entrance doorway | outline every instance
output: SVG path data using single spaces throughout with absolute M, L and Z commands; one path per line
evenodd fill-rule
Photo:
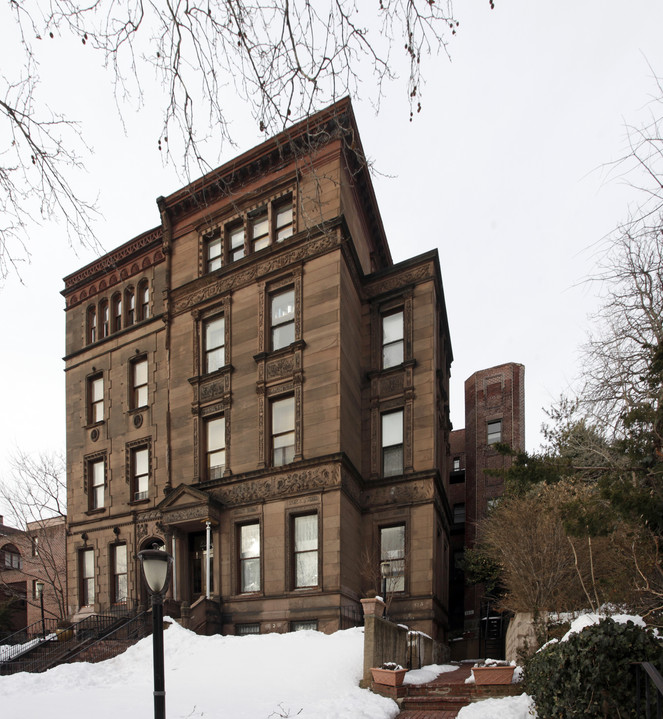
M 206 595 L 207 589 L 207 549 L 206 532 L 198 532 L 189 535 L 189 558 L 191 599 L 192 603 L 200 596 Z M 214 572 L 211 566 L 213 561 L 213 545 L 210 545 L 210 559 L 209 592 L 213 594 L 214 588 L 213 578 Z

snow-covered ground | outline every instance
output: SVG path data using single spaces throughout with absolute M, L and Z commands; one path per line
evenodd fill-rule
M 313 631 L 240 637 L 222 636 L 200 637 L 173 623 L 164 634 L 166 679 L 166 706 L 168 719 L 281 719 L 286 716 L 304 719 L 395 719 L 399 710 L 395 702 L 358 687 L 362 672 L 363 636 L 361 629 L 352 629 L 328 635 Z M 48 716 L 54 719 L 142 719 L 153 716 L 152 644 L 149 636 L 118 657 L 96 664 L 80 663 L 60 666 L 42 674 L 19 674 L 0 678 L 1 713 L 3 717 L 27 717 Z M 528 719 L 526 700 L 488 700 L 462 710 L 461 719 Z M 441 671 L 454 667 L 436 666 L 410 673 L 412 683 L 431 680 Z

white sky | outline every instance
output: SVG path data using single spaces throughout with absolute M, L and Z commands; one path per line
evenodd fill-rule
M 611 177 L 604 166 L 622 156 L 627 146 L 625 126 L 645 123 L 656 88 L 651 71 L 663 74 L 663 4 L 658 0 L 633 0 L 626 6 L 613 0 L 561 0 L 545 3 L 528 0 L 498 0 L 492 12 L 487 0 L 457 0 L 458 35 L 450 42 L 451 63 L 443 55 L 429 68 L 421 112 L 411 124 L 401 85 L 390 88 L 377 118 L 369 101 L 353 102 L 365 150 L 381 174 L 373 179 L 394 261 L 435 248 L 439 250 L 455 359 L 452 369 L 452 420 L 456 428 L 463 427 L 463 382 L 473 371 L 511 360 L 526 366 L 527 445 L 530 450 L 539 446 L 543 411 L 569 386 L 578 373 L 577 350 L 589 326 L 587 315 L 595 305 L 594 288 L 580 284 L 596 263 L 597 243 L 627 216 L 629 206 L 641 198 L 619 176 Z M 12 275 L 0 290 L 0 322 L 5 340 L 0 344 L 0 478 L 6 473 L 8 457 L 19 447 L 28 451 L 64 448 L 64 302 L 60 295 L 63 277 L 95 258 L 92 252 L 69 249 L 61 226 L 43 225 L 31 239 L 32 263 L 21 269 L 22 283 Z M 81 181 L 104 214 L 97 233 L 107 251 L 160 223 L 155 200 L 182 186 L 172 169 L 163 167 L 156 145 L 160 119 L 146 110 L 125 115 L 127 135 L 123 134 L 110 93 L 109 78 L 90 61 L 95 57 L 79 46 L 63 57 L 56 42 L 41 75 L 51 103 L 81 120 L 89 144 L 96 150 Z M 261 137 L 240 119 L 234 131 L 239 147 L 225 149 L 222 162 L 260 142 Z M 11 44 L 0 42 L 0 68 L 12 68 Z

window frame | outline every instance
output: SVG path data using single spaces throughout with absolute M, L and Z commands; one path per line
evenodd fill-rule
M 294 394 L 288 394 L 286 395 L 281 395 L 270 398 L 269 404 L 270 452 L 270 466 L 275 467 L 282 467 L 292 463 L 295 460 L 296 454 L 297 409 Z M 291 403 L 292 427 L 289 426 L 285 429 L 275 430 L 275 407 L 286 402 Z M 290 455 L 284 455 L 284 461 L 277 462 L 276 450 L 285 450 L 290 448 L 292 455 L 288 461 L 285 461 Z M 276 443 L 278 439 L 288 436 L 292 434 L 292 444 L 285 445 L 277 447 Z
M 486 444 L 489 446 L 502 442 L 503 430 L 503 418 L 496 418 L 498 419 L 486 420 Z M 496 424 L 499 428 L 497 432 L 494 429 L 491 433 L 491 427 L 494 427 Z
M 405 470 L 405 410 L 402 406 L 380 412 L 380 468 L 381 476 L 386 477 L 392 477 L 404 475 Z M 389 416 L 394 416 L 400 414 L 400 442 L 389 444 L 385 444 L 385 418 Z M 392 453 L 400 447 L 400 471 L 385 471 L 386 464 L 385 460 L 388 453 Z
M 92 344 L 96 342 L 98 338 L 97 311 L 97 307 L 94 305 L 89 305 L 86 312 L 86 334 L 87 344 Z
M 110 316 L 110 311 L 108 299 L 104 298 L 99 301 L 98 318 L 98 334 L 100 340 L 108 337 L 111 331 Z
M 281 287 L 273 291 L 269 292 L 268 296 L 269 350 L 273 352 L 288 348 L 297 341 L 297 292 L 294 284 L 287 286 Z M 284 316 L 289 318 L 275 322 L 274 318 L 275 304 L 275 299 L 292 294 L 292 313 Z M 292 340 L 287 343 L 275 342 L 276 333 L 281 331 L 287 327 L 292 327 Z
M 130 381 L 129 385 L 130 389 L 129 406 L 131 410 L 138 410 L 143 409 L 149 406 L 149 363 L 147 355 L 140 355 L 131 359 L 129 363 Z M 136 375 L 138 367 L 145 365 L 145 382 L 138 384 Z M 141 390 L 145 390 L 145 402 L 140 402 Z
M 124 327 L 127 328 L 133 326 L 136 322 L 136 294 L 133 286 L 125 288 L 123 305 L 124 311 Z
M 135 308 L 138 322 L 149 319 L 151 315 L 150 310 L 151 293 L 149 280 L 143 278 L 138 284 L 136 294 L 136 304 Z
M 402 568 L 397 571 L 397 573 L 391 572 L 386 578 L 385 586 L 387 594 L 405 594 L 407 587 L 407 527 L 405 522 L 395 522 L 393 523 L 380 525 L 378 529 L 380 565 L 380 576 L 382 576 L 382 566 L 383 562 L 396 563 L 402 562 Z M 382 533 L 394 529 L 402 529 L 402 557 L 385 557 L 386 552 L 383 550 L 384 542 Z M 402 588 L 390 589 L 389 581 L 395 577 L 402 581 Z M 401 581 L 398 581 L 399 586 Z
M 227 365 L 226 348 L 227 343 L 226 332 L 226 316 L 224 312 L 202 318 L 201 336 L 202 340 L 202 363 L 201 374 L 210 374 L 220 370 Z M 210 348 L 208 341 L 208 332 L 213 323 L 223 322 L 221 334 L 221 343 Z M 219 351 L 223 349 L 223 361 L 212 369 L 210 369 L 210 360 L 212 353 Z
M 224 253 L 223 246 L 224 245 L 223 238 L 220 228 L 218 227 L 203 235 L 203 258 L 205 274 L 211 274 L 225 265 L 223 257 Z M 211 248 L 218 248 L 218 252 L 211 253 Z
M 381 369 L 385 370 L 401 366 L 406 359 L 405 350 L 405 334 L 405 311 L 403 306 L 399 306 L 380 313 L 381 343 Z M 401 333 L 399 338 L 387 340 L 385 336 L 385 320 L 400 315 L 400 327 Z M 392 361 L 386 362 L 385 357 L 388 348 L 391 349 L 400 345 L 400 357 L 399 361 Z
M 13 543 L 9 542 L 0 548 L 3 555 L 2 567 L 5 571 L 12 570 L 22 570 L 23 563 L 22 556 L 19 549 Z
M 263 546 L 262 531 L 262 524 L 259 518 L 241 522 L 236 525 L 237 559 L 237 584 L 238 594 L 258 594 L 262 592 L 263 582 L 262 559 Z M 243 557 L 243 533 L 250 528 L 257 528 L 257 533 L 258 551 L 257 555 Z M 244 568 L 249 562 L 257 564 L 257 588 L 249 588 L 249 585 L 245 585 L 244 578 Z
M 113 334 L 122 330 L 123 324 L 123 297 L 121 292 L 115 292 L 111 298 L 111 330 Z
M 151 475 L 151 446 L 149 442 L 134 443 L 129 447 L 130 477 L 130 494 L 132 503 L 145 501 L 149 499 L 149 490 Z M 138 457 L 143 452 L 147 454 L 145 458 L 146 464 L 145 471 L 138 472 Z M 139 488 L 144 481 L 145 489 L 141 491 Z
M 225 413 L 211 415 L 203 417 L 203 453 L 204 481 L 212 481 L 220 479 L 225 475 L 228 466 L 227 463 L 227 423 Z M 221 436 L 224 444 L 210 448 L 210 429 L 212 422 L 222 421 L 223 423 Z M 223 453 L 223 464 L 209 465 L 213 454 Z M 212 467 L 217 468 L 221 468 L 218 472 L 212 473 Z
M 105 390 L 104 373 L 101 371 L 87 377 L 87 425 L 90 426 L 105 422 Z M 101 399 L 95 399 L 95 387 L 101 381 Z M 97 419 L 97 409 L 101 405 L 101 417 Z
M 320 587 L 321 572 L 320 561 L 320 513 L 317 509 L 313 511 L 294 513 L 290 515 L 291 571 L 291 577 L 292 589 L 296 591 L 316 590 Z M 315 516 L 316 520 L 315 534 L 316 536 L 316 544 L 315 549 L 297 549 L 297 521 Z M 315 553 L 315 566 L 316 580 L 314 584 L 307 584 L 299 583 L 298 572 L 298 556 L 305 554 L 312 554 Z
M 96 565 L 93 547 L 85 547 L 80 549 L 78 553 L 79 581 L 79 606 L 83 607 L 94 606 L 96 595 L 96 576 Z M 92 570 L 90 576 L 86 573 L 89 568 L 85 558 L 91 558 L 91 568 Z
M 241 636 L 260 635 L 261 631 L 261 626 L 259 622 L 254 622 L 250 623 L 239 623 L 235 624 L 235 636 Z M 257 631 L 253 631 L 253 630 L 257 628 Z
M 126 542 L 118 542 L 110 545 L 110 570 L 111 576 L 110 587 L 111 603 L 115 605 L 127 604 L 128 600 L 128 551 Z M 124 572 L 119 572 L 117 562 L 117 552 L 120 548 L 124 549 Z M 124 577 L 124 597 L 118 596 L 119 577 Z
M 86 459 L 86 470 L 88 501 L 88 512 L 100 511 L 105 509 L 106 489 L 107 485 L 106 468 L 106 455 L 98 455 Z M 94 468 L 99 466 L 101 466 L 102 474 L 101 476 L 102 482 L 97 482 L 98 477 Z

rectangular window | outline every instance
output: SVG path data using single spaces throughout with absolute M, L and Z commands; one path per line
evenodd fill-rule
M 40 599 L 40 593 L 38 588 L 37 587 L 37 581 L 39 580 L 32 580 L 32 597 L 35 601 Z
M 132 363 L 132 409 L 148 406 L 148 366 L 147 359 L 143 358 Z
M 103 375 L 96 375 L 88 379 L 88 424 L 93 424 L 104 421 L 104 386 Z
M 140 319 L 145 320 L 149 318 L 150 314 L 149 304 L 150 300 L 150 295 L 149 284 L 147 281 L 143 281 L 139 286 L 138 293 L 139 307 Z
M 453 471 L 459 471 L 460 469 L 460 459 L 461 458 L 457 457 L 453 459 Z
M 229 261 L 232 262 L 244 257 L 244 229 L 243 224 L 230 229 L 228 233 L 229 247 Z
M 36 537 L 32 537 L 32 556 L 35 557 L 39 557 L 39 538 L 35 536 Z
M 105 500 L 104 494 L 105 492 L 105 462 L 103 458 L 98 460 L 90 461 L 88 467 L 88 479 L 89 487 L 88 491 L 89 499 L 89 509 L 91 510 L 103 508 Z
M 205 359 L 205 373 L 213 372 L 224 366 L 225 362 L 225 321 L 223 316 L 208 320 L 204 323 Z
M 385 369 L 401 364 L 404 360 L 404 315 L 402 310 L 388 314 L 382 316 L 382 367 Z
M 295 441 L 295 408 L 294 397 L 288 397 L 283 399 L 274 400 L 271 405 L 272 458 L 272 466 L 280 466 L 291 463 L 294 459 Z
M 112 603 L 126 603 L 128 594 L 127 567 L 127 548 L 125 544 L 111 545 L 112 557 L 112 570 L 113 574 L 112 593 Z
M 271 340 L 271 350 L 277 350 L 286 347 L 295 341 L 295 294 L 294 289 L 290 289 L 270 295 Z
M 260 623 L 246 623 L 244 624 L 235 624 L 235 633 L 237 636 L 256 635 L 260 634 Z
M 318 627 L 318 624 L 316 620 L 310 620 L 306 621 L 297 621 L 291 622 L 290 629 L 292 632 L 301 631 L 317 631 Z
M 274 213 L 275 217 L 274 225 L 275 229 L 275 242 L 280 242 L 293 235 L 293 210 L 292 201 L 288 201 L 287 203 L 283 203 L 275 207 Z
M 149 486 L 149 449 L 146 447 L 136 448 L 131 450 L 131 483 L 133 500 L 138 501 L 143 500 L 148 498 Z
M 225 444 L 225 418 L 222 416 L 209 419 L 205 422 L 206 440 L 206 460 L 207 480 L 219 479 L 224 475 L 226 461 Z
M 80 573 L 80 606 L 88 606 L 94 604 L 95 598 L 94 571 L 94 549 L 86 549 L 81 551 L 79 555 L 80 565 L 79 571 Z
M 260 591 L 261 587 L 260 564 L 260 526 L 258 522 L 249 524 L 239 526 L 240 566 L 239 570 L 240 578 L 240 591 L 243 593 Z
M 494 444 L 502 441 L 502 419 L 487 422 L 487 444 Z
M 294 573 L 294 588 L 314 587 L 318 585 L 318 514 L 307 515 L 294 517 L 293 521 Z
M 216 230 L 205 237 L 206 271 L 209 273 L 221 268 L 222 264 L 222 240 L 220 230 Z
M 255 253 L 256 252 L 270 245 L 269 231 L 269 224 L 267 211 L 266 209 L 251 217 L 250 222 L 252 249 Z
M 453 505 L 453 524 L 461 524 L 465 522 L 465 514 L 466 510 L 465 503 L 459 503 Z
M 400 524 L 395 526 L 381 528 L 380 533 L 381 576 L 386 580 L 386 593 L 401 592 L 405 590 L 405 526 Z
M 382 472 L 384 477 L 399 475 L 403 473 L 403 410 L 397 410 L 397 411 L 385 413 L 381 415 L 382 435 Z
M 134 324 L 135 320 L 135 295 L 133 289 L 129 288 L 125 293 L 125 304 L 126 318 L 125 325 L 128 327 Z
M 87 335 L 88 343 L 92 343 L 96 342 L 97 338 L 97 319 L 96 308 L 92 306 L 88 308 L 87 315 Z

